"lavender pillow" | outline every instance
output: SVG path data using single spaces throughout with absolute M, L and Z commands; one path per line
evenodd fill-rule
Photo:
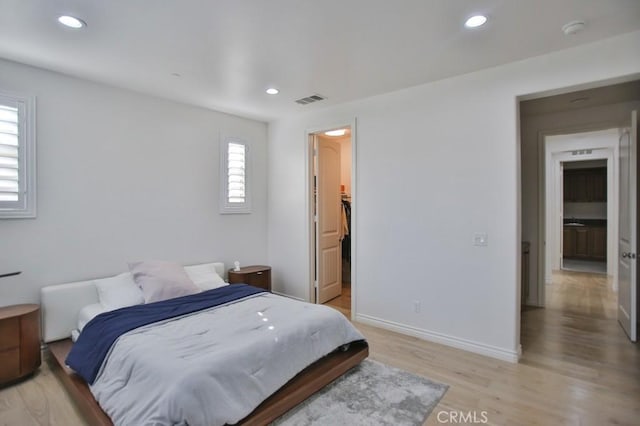
M 201 291 L 191 280 L 186 273 L 181 265 L 171 262 L 155 260 L 129 263 L 129 268 L 136 283 L 141 289 L 146 303 L 150 303 L 188 295 L 198 293 Z

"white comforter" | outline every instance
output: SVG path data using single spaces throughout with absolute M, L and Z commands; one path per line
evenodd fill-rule
M 344 344 L 364 338 L 342 314 L 328 307 L 299 302 L 269 293 L 262 293 L 230 304 L 213 308 L 183 317 L 139 328 L 120 337 L 112 347 L 91 390 L 104 411 L 110 416 L 115 425 L 219 425 L 235 423 L 249 414 L 265 399 L 307 366 Z

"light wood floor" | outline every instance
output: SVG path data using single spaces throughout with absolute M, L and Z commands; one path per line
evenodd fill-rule
M 615 294 L 609 290 L 606 276 L 566 272 L 554 273 L 554 284 L 547 287 L 547 309 L 529 309 L 523 313 L 522 330 L 523 358 L 519 364 L 507 363 L 362 324 L 356 324 L 368 339 L 372 358 L 450 385 L 449 390 L 427 421 L 427 425 L 441 424 L 437 419 L 446 420 L 448 412 L 475 413 L 479 421 L 484 410 L 489 424 L 502 425 L 640 425 L 640 348 L 629 342 L 615 320 Z M 57 425 L 70 426 L 84 424 L 60 384 L 44 364 L 35 377 L 19 384 L 0 390 L 0 425 Z
M 325 305 L 330 306 L 338 310 L 344 314 L 347 318 L 351 318 L 351 287 L 343 284 L 342 291 L 341 295 L 325 303 Z

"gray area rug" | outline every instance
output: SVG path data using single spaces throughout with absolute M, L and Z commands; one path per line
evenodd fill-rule
M 354 368 L 338 379 L 276 420 L 272 425 L 291 426 L 312 425 L 316 426 L 361 425 L 371 426 L 376 425 L 422 425 L 428 416 L 448 389 L 447 385 L 436 383 L 422 377 L 370 360 L 364 360 L 360 365 Z

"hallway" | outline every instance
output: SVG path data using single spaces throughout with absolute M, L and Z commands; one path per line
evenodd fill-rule
M 640 393 L 640 350 L 638 345 L 630 342 L 616 319 L 617 294 L 611 290 L 611 279 L 605 275 L 564 271 L 554 271 L 552 284 L 546 287 L 546 308 L 527 308 L 522 314 L 521 340 L 523 349 L 521 364 L 539 367 L 579 380 L 570 391 L 575 394 L 575 398 L 583 398 L 588 395 L 606 397 L 602 402 L 606 405 L 608 400 L 612 403 L 625 395 Z

